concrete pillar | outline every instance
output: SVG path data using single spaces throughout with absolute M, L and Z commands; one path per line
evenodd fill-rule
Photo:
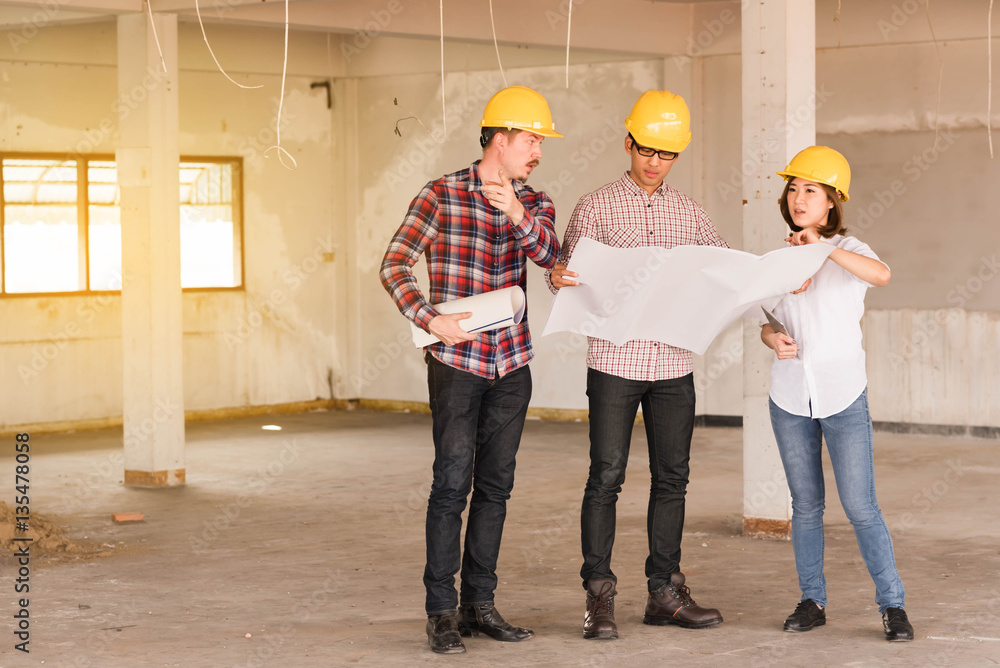
M 116 153 L 121 202 L 123 281 L 122 292 L 124 455 L 124 483 L 131 486 L 160 487 L 184 484 L 184 420 L 182 370 L 182 312 L 181 308 L 177 59 L 177 16 L 172 14 L 154 15 L 153 20 L 166 65 L 165 73 L 148 16 L 141 12 L 117 17 L 119 98 L 115 106 L 119 118 L 120 144 Z
M 777 201 L 783 191 L 784 181 L 777 174 L 799 150 L 815 143 L 815 4 L 810 0 L 753 0 L 743 3 L 742 20 L 743 206 L 743 249 L 758 255 L 781 247 L 788 231 L 780 216 Z M 744 321 L 744 535 L 790 538 L 791 502 L 770 422 L 768 400 L 772 352 L 760 342 L 758 325 Z

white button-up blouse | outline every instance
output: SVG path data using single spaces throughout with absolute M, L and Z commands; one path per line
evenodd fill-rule
M 864 311 L 864 299 L 867 289 L 873 286 L 850 273 L 829 258 L 814 276 L 808 289 L 803 293 L 787 295 L 775 308 L 774 315 L 784 323 L 790 335 L 798 345 L 798 353 L 794 359 L 778 360 L 776 354 L 772 363 L 770 397 L 778 407 L 794 415 L 823 418 L 839 413 L 855 401 L 867 385 L 867 379 L 860 321 Z M 824 241 L 842 249 L 881 261 L 868 245 L 853 237 L 837 235 Z

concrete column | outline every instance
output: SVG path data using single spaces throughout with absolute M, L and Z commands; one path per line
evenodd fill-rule
M 167 68 L 165 73 L 148 16 L 138 13 L 118 16 L 118 111 L 120 143 L 116 153 L 121 200 L 123 278 L 122 295 L 124 452 L 126 485 L 156 487 L 180 485 L 185 482 L 182 365 L 182 322 L 180 273 L 177 54 L 177 16 L 169 13 L 152 17 Z
M 787 231 L 776 203 L 783 190 L 784 180 L 776 175 L 799 150 L 815 143 L 815 6 L 813 1 L 791 0 L 753 0 L 743 3 L 742 18 L 743 207 L 743 239 L 745 251 L 760 254 L 782 247 Z M 791 502 L 769 418 L 768 397 L 772 352 L 760 342 L 758 325 L 744 321 L 744 535 L 790 538 Z

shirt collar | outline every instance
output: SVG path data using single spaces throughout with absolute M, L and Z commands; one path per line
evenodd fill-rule
M 473 162 L 469 170 L 469 177 L 468 190 L 473 191 L 480 191 L 483 184 L 479 170 L 481 159 Z M 526 190 L 526 186 L 518 180 L 514 180 L 512 183 L 515 196 L 519 197 Z
M 625 171 L 624 175 L 621 180 L 625 188 L 631 192 L 638 195 L 655 196 L 665 196 L 669 187 L 664 179 L 660 186 L 650 195 L 630 177 L 629 171 Z

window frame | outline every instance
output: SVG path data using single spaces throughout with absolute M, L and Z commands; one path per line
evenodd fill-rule
M 86 289 L 70 291 L 22 292 L 10 293 L 6 291 L 6 268 L 4 264 L 6 243 L 4 231 L 6 203 L 2 173 L 0 173 L 0 300 L 12 297 L 16 299 L 46 297 L 94 296 L 121 294 L 121 290 L 90 290 L 90 262 L 89 235 L 90 215 L 88 165 L 89 161 L 116 162 L 115 154 L 97 153 L 83 155 L 46 152 L 0 151 L 0 169 L 6 159 L 24 159 L 76 161 L 77 177 L 77 201 L 78 253 L 80 257 L 80 271 L 85 280 Z M 182 288 L 182 293 L 219 292 L 237 292 L 246 290 L 243 187 L 244 161 L 243 156 L 197 155 L 180 155 L 179 163 L 192 162 L 233 164 L 232 187 L 233 224 L 238 228 L 233 235 L 234 252 L 239 256 L 239 282 L 236 286 Z M 179 217 L 177 221 L 178 229 L 181 222 Z

